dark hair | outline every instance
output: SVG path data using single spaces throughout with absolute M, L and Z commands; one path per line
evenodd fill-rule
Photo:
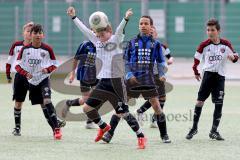
M 150 25 L 153 25 L 153 19 L 150 17 L 152 16 L 144 15 L 140 17 L 143 18 L 148 18 L 150 21 Z
M 30 33 L 35 32 L 35 33 L 39 33 L 43 32 L 43 28 L 42 25 L 38 24 L 34 24 L 32 28 L 31 29 Z
M 208 20 L 207 25 L 208 26 L 215 26 L 218 31 L 221 29 L 219 28 L 221 28 L 218 20 L 213 18 L 213 19 Z

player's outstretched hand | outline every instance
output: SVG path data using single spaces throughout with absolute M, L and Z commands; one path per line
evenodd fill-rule
M 42 68 L 42 73 L 47 74 L 48 72 L 48 71 L 45 67 L 43 70 Z
M 235 58 L 233 54 L 229 55 L 226 57 L 231 61 L 233 61 Z
M 131 77 L 129 80 L 130 84 L 134 85 L 139 84 L 140 84 L 135 76 Z
M 159 80 L 163 82 L 167 81 L 166 80 L 166 78 L 164 77 L 160 77 Z
M 201 79 L 201 75 L 199 74 L 200 75 L 195 75 L 195 77 L 199 82 Z
M 173 64 L 174 58 L 172 57 L 167 60 L 167 64 L 169 65 Z
M 127 10 L 125 14 L 125 19 L 129 19 L 133 14 L 132 8 L 131 8 Z
M 12 83 L 12 79 L 9 75 L 7 78 L 7 83 Z
M 28 80 L 32 79 L 33 76 L 29 73 L 27 73 L 26 77 Z
M 76 15 L 76 10 L 75 12 L 74 6 L 73 8 L 72 6 L 68 8 L 67 11 L 68 16 L 73 17 Z
M 228 57 L 229 60 L 235 63 L 238 59 L 239 57 L 237 53 L 233 53 L 235 54 L 229 54 Z
M 75 71 L 73 71 L 70 73 L 69 82 L 70 83 L 72 83 L 75 78 Z

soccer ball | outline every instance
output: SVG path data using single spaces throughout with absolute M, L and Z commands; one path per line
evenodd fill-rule
M 106 28 L 109 23 L 108 20 L 108 18 L 105 13 L 98 11 L 93 13 L 92 13 L 90 17 L 89 18 L 89 23 L 91 28 L 97 31 L 101 30 L 102 29 Z

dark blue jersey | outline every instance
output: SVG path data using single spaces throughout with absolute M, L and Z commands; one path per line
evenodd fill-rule
M 80 61 L 78 65 L 77 75 L 77 79 L 81 81 L 88 82 L 86 83 L 91 83 L 96 81 L 96 68 L 95 64 L 96 54 L 96 49 L 92 42 L 88 41 L 84 41 L 86 42 L 81 43 L 75 55 L 74 59 L 76 59 Z
M 149 75 L 149 76 L 153 75 L 153 68 L 154 64 L 157 64 L 158 68 L 158 72 L 160 77 L 165 75 L 164 74 L 165 60 L 162 51 L 161 45 L 159 41 L 153 39 L 152 36 L 142 36 L 138 35 L 138 36 L 132 39 L 129 43 L 125 51 L 125 55 L 124 55 L 126 62 L 126 79 L 129 79 L 134 76 L 138 78 L 144 76 Z

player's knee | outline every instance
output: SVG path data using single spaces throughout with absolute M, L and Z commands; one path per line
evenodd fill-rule
M 159 114 L 162 113 L 162 108 L 161 110 L 160 104 L 157 98 L 157 101 L 155 98 L 154 100 L 152 99 L 148 101 L 150 102 L 155 114 Z
M 166 96 L 162 97 L 161 98 L 160 96 L 159 101 L 164 102 L 166 101 Z
M 160 115 L 158 114 L 161 114 L 163 112 L 160 106 L 161 105 L 153 105 L 152 108 L 153 106 L 154 114 Z
M 51 99 L 49 98 L 44 98 L 43 103 L 45 105 L 52 103 Z
M 196 106 L 201 107 L 203 107 L 204 103 L 204 101 L 197 101 Z
M 22 107 L 22 102 L 15 102 L 15 108 L 17 109 L 21 109 Z
M 124 116 L 124 113 L 119 114 L 117 113 L 113 114 L 120 118 Z
M 83 108 L 83 112 L 86 113 L 87 113 L 93 110 L 93 108 L 86 104 L 84 104 Z
M 159 103 L 158 98 L 152 98 L 148 101 L 151 103 L 152 107 L 159 105 Z
M 128 112 L 124 113 L 122 113 L 123 120 L 124 118 L 125 120 L 129 117 L 130 113 Z

